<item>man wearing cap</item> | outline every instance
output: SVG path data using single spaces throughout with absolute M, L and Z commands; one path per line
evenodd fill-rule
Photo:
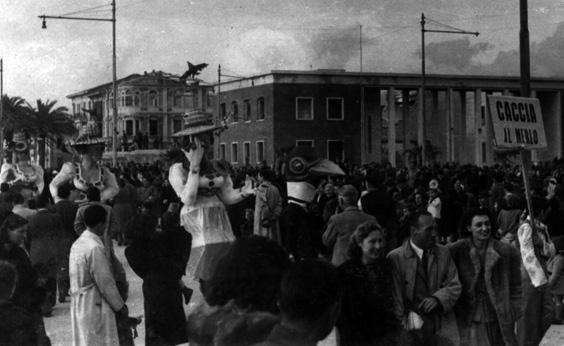
M 322 238 L 324 246 L 333 251 L 331 261 L 335 266 L 339 266 L 348 259 L 347 252 L 350 242 L 350 238 L 358 226 L 363 223 L 369 221 L 377 222 L 375 217 L 361 211 L 357 206 L 358 192 L 354 186 L 350 185 L 345 185 L 339 190 L 338 197 L 339 205 L 343 211 L 330 217 L 325 231 Z

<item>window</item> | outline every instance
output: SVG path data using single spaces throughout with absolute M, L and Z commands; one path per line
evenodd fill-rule
M 175 118 L 174 120 L 173 118 L 173 133 L 176 133 L 182 130 L 182 119 Z
M 133 106 L 133 95 L 132 97 L 131 91 L 126 91 L 125 96 L 125 106 Z
M 314 146 L 314 140 L 296 140 L 296 146 L 304 146 L 313 148 Z
M 344 118 L 344 102 L 343 98 L 327 98 L 327 120 L 343 120 Z
M 244 109 L 243 120 L 246 121 L 250 121 L 251 119 L 251 105 L 249 100 L 245 100 L 244 103 Z
M 219 115 L 220 113 L 220 119 L 225 119 L 226 117 L 226 105 L 225 103 L 221 103 L 220 106 Z
M 141 96 L 141 108 L 142 110 L 146 110 L 147 108 L 147 100 L 148 102 L 147 97 L 148 95 L 146 93 L 142 93 Z
M 226 160 L 227 159 L 226 156 L 226 145 L 225 143 L 221 143 L 220 146 L 220 159 Z
M 257 163 L 262 163 L 264 160 L 264 141 L 257 141 L 256 144 L 256 153 Z
M 342 162 L 344 159 L 344 144 L 342 140 L 328 140 L 327 143 L 327 155 L 328 159 L 336 163 Z
M 123 90 L 120 94 L 120 106 L 123 107 L 125 106 L 125 93 Z
M 76 115 L 76 104 L 73 103 L 72 106 L 72 111 L 73 115 Z
M 149 105 L 153 107 L 159 107 L 159 102 L 157 93 L 155 90 L 151 90 L 149 93 Z
M 250 147 L 251 146 L 250 142 L 244 142 L 244 161 L 245 165 L 251 164 L 250 163 L 250 156 L 251 152 Z
M 136 92 L 135 93 L 135 94 L 133 98 L 133 105 L 137 107 L 139 107 L 140 103 L 140 92 L 138 91 Z
M 296 97 L 296 120 L 313 120 L 313 98 Z
M 486 148 L 486 144 L 487 143 L 483 142 L 481 144 L 482 163 L 486 163 L 487 161 Z
M 263 99 L 262 97 L 257 100 L 257 120 L 264 120 L 265 118 L 265 114 L 264 97 Z
M 156 119 L 149 119 L 149 135 L 153 136 L 158 135 L 158 120 Z
M 232 143 L 231 144 L 231 162 L 234 163 L 238 163 L 238 143 L 236 142 Z
M 238 106 L 237 102 L 233 101 L 231 105 L 232 121 L 234 122 L 238 122 Z
M 125 131 L 127 135 L 133 135 L 133 120 L 126 120 L 125 123 Z
M 176 91 L 174 95 L 173 106 L 176 107 L 181 107 L 182 97 L 182 92 L 180 91 Z

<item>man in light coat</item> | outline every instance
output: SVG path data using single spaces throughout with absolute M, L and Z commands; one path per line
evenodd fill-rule
M 69 262 L 71 299 L 71 325 L 73 340 L 73 345 L 119 345 L 119 339 L 116 321 L 116 312 L 121 316 L 128 316 L 128 310 L 118 291 L 111 268 L 111 265 L 101 238 L 105 230 L 106 211 L 101 206 L 93 205 L 84 211 L 84 221 L 87 227 L 74 244 L 71 249 Z
M 274 175 L 273 171 L 268 167 L 262 167 L 257 174 L 259 184 L 256 195 L 254 214 L 254 223 L 253 232 L 255 235 L 264 236 L 275 241 L 282 246 L 282 242 L 279 225 L 279 218 L 282 212 L 282 198 L 278 189 L 272 182 Z
M 435 220 L 429 212 L 420 212 L 412 214 L 408 222 L 410 230 L 410 238 L 401 246 L 392 251 L 387 255 L 392 267 L 392 294 L 394 302 L 394 313 L 403 328 L 400 345 L 459 345 L 459 335 L 454 314 L 452 309 L 458 298 L 462 289 L 455 264 L 450 255 L 448 248 L 437 244 L 437 226 Z

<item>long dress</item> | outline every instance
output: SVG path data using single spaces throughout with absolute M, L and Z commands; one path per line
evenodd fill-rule
M 210 279 L 219 261 L 231 244 L 235 239 L 225 206 L 219 197 L 219 189 L 229 178 L 228 174 L 216 177 L 217 181 L 214 188 L 198 188 L 198 194 L 194 204 L 189 206 L 185 205 L 181 208 L 180 217 L 181 224 L 192 236 L 192 249 L 187 269 L 188 273 L 193 279 L 206 281 Z M 186 183 L 188 174 L 180 162 L 171 166 L 169 173 L 169 180 L 173 187 L 182 186 Z
M 124 303 L 117 289 L 108 258 L 105 252 L 104 244 L 98 235 L 86 230 L 73 245 L 71 249 L 69 265 L 71 298 L 70 310 L 71 314 L 71 327 L 73 339 L 73 345 L 119 345 L 119 340 L 115 312 L 121 309 Z

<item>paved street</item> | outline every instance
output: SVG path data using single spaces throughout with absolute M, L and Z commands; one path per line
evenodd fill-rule
M 53 317 L 45 318 L 45 322 L 47 333 L 51 339 L 53 346 L 64 345 L 71 345 L 72 339 L 70 328 L 70 315 L 69 298 L 67 298 L 67 302 L 63 304 L 58 303 L 55 307 L 53 313 Z M 136 275 L 132 271 L 124 256 L 124 251 L 125 247 L 121 247 L 115 246 L 116 255 L 124 265 L 129 283 L 129 297 L 127 303 L 131 316 L 138 316 L 144 314 L 143 307 L 142 280 Z M 197 288 L 192 285 L 189 286 L 194 289 L 194 293 L 191 304 L 185 307 L 186 313 L 203 299 Z M 144 340 L 145 332 L 144 323 L 141 323 L 138 328 L 138 336 L 135 340 L 135 345 L 145 345 Z
M 47 332 L 52 342 L 53 346 L 62 346 L 71 345 L 72 339 L 70 327 L 70 316 L 68 297 L 67 302 L 63 304 L 58 303 L 54 308 L 53 316 L 49 318 L 44 318 Z M 143 307 L 142 280 L 134 274 L 124 256 L 124 247 L 115 246 L 116 255 L 124 265 L 130 286 L 130 291 L 127 303 L 131 316 L 138 316 L 144 314 Z M 190 305 L 184 307 L 187 313 L 201 302 L 203 298 L 200 293 L 199 288 L 192 282 L 185 280 L 186 284 L 192 288 L 194 292 Z M 135 340 L 135 345 L 145 345 L 144 341 L 145 331 L 143 322 L 138 327 L 138 336 Z M 334 333 L 327 338 L 327 340 L 319 344 L 323 346 L 331 346 L 335 345 L 335 340 Z

